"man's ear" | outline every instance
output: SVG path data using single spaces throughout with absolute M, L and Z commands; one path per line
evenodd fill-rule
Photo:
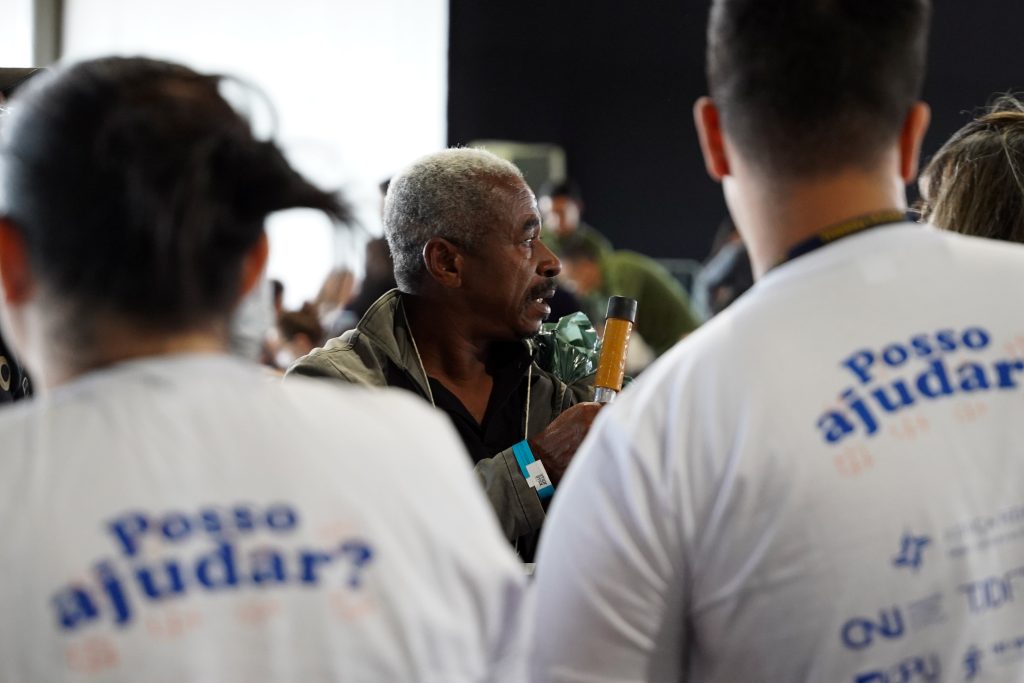
M 900 173 L 904 183 L 912 183 L 918 172 L 920 153 L 922 142 L 930 122 L 930 106 L 921 100 L 913 105 L 908 113 L 903 125 L 900 136 Z
M 714 180 L 719 182 L 730 173 L 730 168 L 723 138 L 719 113 L 711 97 L 703 96 L 698 99 L 694 106 L 694 118 L 699 140 L 707 171 Z
M 240 299 L 248 295 L 258 283 L 267 263 L 269 251 L 268 239 L 265 233 L 261 233 L 255 244 L 247 251 L 243 259 L 241 275 Z
M 459 288 L 462 284 L 462 271 L 464 264 L 464 258 L 460 248 L 448 240 L 440 237 L 432 237 L 424 246 L 422 255 L 426 269 L 429 275 L 442 286 L 450 288 Z
M 29 261 L 27 248 L 23 238 L 8 219 L 0 217 L 0 294 L 5 302 L 13 306 L 21 306 L 31 298 L 34 288 L 34 281 Z

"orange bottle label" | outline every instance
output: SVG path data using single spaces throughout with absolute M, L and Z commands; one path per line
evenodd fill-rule
M 624 375 L 627 349 L 633 325 L 630 321 L 614 318 L 606 319 L 604 334 L 595 381 L 595 386 L 608 388 L 617 391 L 621 391 Z

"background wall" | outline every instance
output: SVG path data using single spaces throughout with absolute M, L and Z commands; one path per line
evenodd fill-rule
M 263 90 L 273 104 L 277 124 L 273 125 L 263 103 L 250 97 L 246 101 L 265 131 L 275 130 L 291 160 L 325 187 L 343 187 L 368 231 L 380 234 L 378 183 L 415 157 L 444 146 L 447 79 L 447 1 L 443 0 L 297 0 L 287 3 L 274 0 L 66 0 L 64 33 L 65 59 L 72 60 L 104 54 L 142 54 L 181 61 L 195 68 L 240 76 Z M 339 261 L 353 261 L 362 248 L 347 233 L 333 234 L 327 221 L 308 211 L 280 213 L 268 226 L 271 242 L 270 276 L 286 281 L 286 303 L 293 308 L 315 295 L 326 273 Z
M 587 200 L 586 218 L 620 245 L 663 257 L 702 258 L 725 211 L 718 186 L 706 177 L 693 130 L 691 105 L 704 91 L 703 57 L 708 0 L 637 0 L 627 4 L 611 0 L 521 0 L 516 4 L 458 0 L 296 0 L 288 5 L 272 0 L 164 3 L 157 0 L 66 0 L 65 43 L 68 59 L 112 52 L 156 54 L 245 76 L 267 92 L 277 108 L 280 136 L 292 158 L 326 185 L 342 185 L 357 202 L 362 220 L 370 231 L 379 231 L 377 182 L 419 154 L 481 138 L 559 143 L 568 151 L 569 173 L 581 180 Z M 994 93 L 1024 87 L 1016 32 L 1024 17 L 1024 6 L 1013 3 L 964 3 L 936 0 L 926 96 L 933 108 L 933 124 L 924 145 L 927 156 Z M 312 295 L 326 270 L 357 248 L 322 225 L 302 216 L 283 216 L 270 225 L 274 247 L 271 271 L 289 282 L 289 306 Z M 0 43 L 0 63 L 10 67 L 31 62 L 32 0 L 0 0 L 6 39 Z
M 0 67 L 26 67 L 33 66 L 33 0 L 0 0 L 0 25 L 3 29 L 0 41 Z
M 691 106 L 706 90 L 703 67 L 708 0 L 637 0 L 627 3 L 610 0 L 522 0 L 514 4 L 451 0 L 448 141 L 455 145 L 486 137 L 557 143 L 566 148 L 569 174 L 581 182 L 587 206 L 584 217 L 619 245 L 661 257 L 704 258 L 725 209 L 719 187 L 706 177 L 693 128 Z M 933 109 L 933 123 L 925 144 L 926 155 L 932 153 L 994 93 L 1024 86 L 1018 38 L 1024 7 L 1016 3 L 968 3 L 935 1 L 929 73 L 925 94 Z

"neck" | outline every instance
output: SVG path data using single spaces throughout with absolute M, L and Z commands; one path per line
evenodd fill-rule
M 43 386 L 49 389 L 71 381 L 89 372 L 130 360 L 188 353 L 225 353 L 228 347 L 226 325 L 214 325 L 181 331 L 169 332 L 149 331 L 127 323 L 110 321 L 96 324 L 95 329 L 83 345 L 48 345 L 42 353 L 40 379 Z
M 790 249 L 828 227 L 853 217 L 885 210 L 905 211 L 906 205 L 905 191 L 902 182 L 890 174 L 851 169 L 825 178 L 783 183 L 727 178 L 725 182 L 729 205 L 748 250 L 755 278 L 760 278 L 771 268 L 784 261 Z
M 430 376 L 456 384 L 473 383 L 486 375 L 487 361 L 494 342 L 475 337 L 465 324 L 466 316 L 459 315 L 442 301 L 421 295 L 403 294 L 402 298 L 409 327 L 425 371 Z

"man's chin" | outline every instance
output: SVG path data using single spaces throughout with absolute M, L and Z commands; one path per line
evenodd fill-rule
M 543 321 L 536 319 L 528 321 L 524 321 L 522 325 L 516 330 L 518 339 L 523 340 L 531 338 L 537 335 L 541 329 Z

